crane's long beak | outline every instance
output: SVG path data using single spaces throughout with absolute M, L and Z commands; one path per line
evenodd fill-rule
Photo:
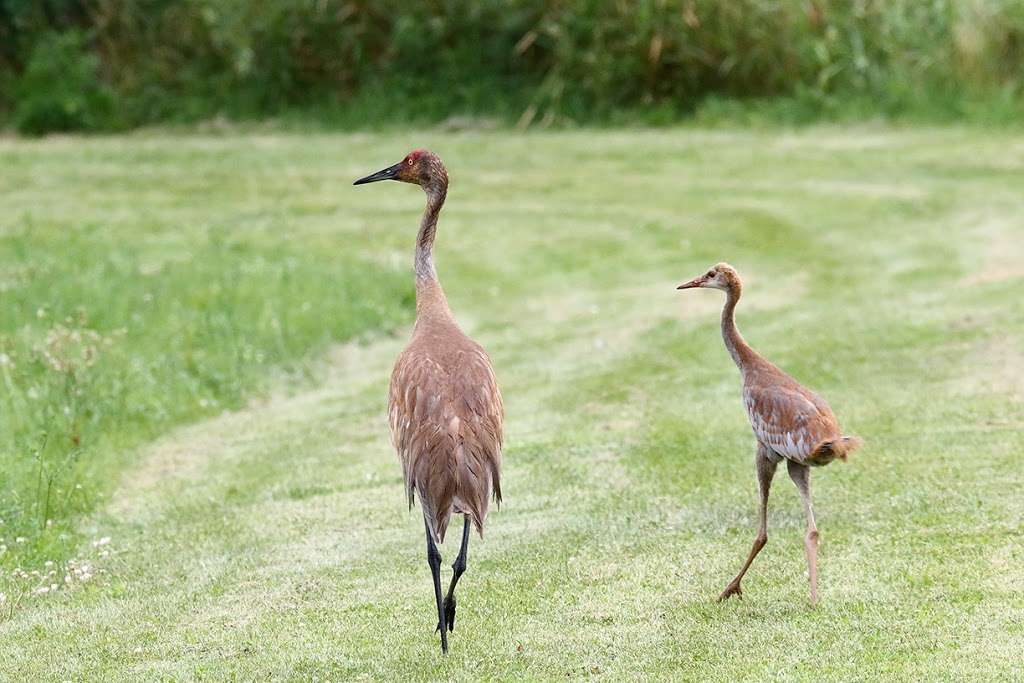
M 681 290 L 693 288 L 698 288 L 702 286 L 703 282 L 703 277 L 699 277 L 691 280 L 678 286 L 677 285 L 677 290 Z
M 357 180 L 352 184 L 357 185 L 371 183 L 386 180 L 396 180 L 403 164 L 400 162 L 392 166 Z

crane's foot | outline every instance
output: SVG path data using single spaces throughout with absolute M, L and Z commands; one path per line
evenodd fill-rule
M 717 602 L 721 602 L 727 599 L 733 595 L 735 595 L 742 598 L 742 593 L 739 581 L 732 581 L 720 595 Z
M 444 599 L 443 606 L 445 618 L 445 624 L 439 623 L 434 632 L 438 633 L 444 625 L 450 633 L 454 630 L 454 625 L 456 609 L 456 603 L 455 596 L 453 595 Z

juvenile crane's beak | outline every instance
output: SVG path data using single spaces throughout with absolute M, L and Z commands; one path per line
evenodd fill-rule
M 357 180 L 352 184 L 357 185 L 364 184 L 386 180 L 396 180 L 403 164 L 400 162 L 392 166 Z
M 677 290 L 681 290 L 693 288 L 697 288 L 701 287 L 704 281 L 703 277 L 697 277 L 687 282 L 677 286 Z

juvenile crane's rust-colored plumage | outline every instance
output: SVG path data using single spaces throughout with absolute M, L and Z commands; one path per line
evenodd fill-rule
M 420 185 L 427 194 L 427 204 L 418 233 L 415 254 L 416 292 L 416 322 L 411 341 L 397 359 L 390 382 L 389 416 L 392 438 L 402 466 L 409 506 L 418 496 L 426 525 L 428 560 L 433 576 L 443 652 L 447 650 L 447 632 L 453 630 L 456 603 L 454 589 L 466 566 L 470 524 L 482 535 L 491 497 L 501 502 L 500 482 L 503 405 L 488 353 L 460 329 L 450 310 L 433 263 L 432 250 L 439 213 L 447 196 L 448 176 L 442 161 L 431 152 L 416 149 L 398 164 L 355 182 L 359 184 L 391 179 Z M 435 544 L 443 542 L 453 513 L 464 514 L 462 541 L 448 593 L 442 600 L 440 586 L 440 555 Z
M 706 273 L 683 284 L 677 289 L 710 288 L 724 290 L 727 295 L 721 322 L 724 343 L 742 375 L 744 406 L 758 442 L 756 461 L 761 501 L 758 534 L 744 566 L 719 597 L 724 600 L 734 594 L 741 595 L 740 582 L 753 560 L 767 542 L 767 503 L 770 486 L 777 464 L 785 459 L 790 476 L 800 491 L 808 521 L 805 546 L 809 570 L 811 602 L 817 599 L 817 562 L 818 531 L 814 521 L 809 482 L 809 467 L 826 465 L 837 457 L 845 460 L 848 453 L 860 444 L 860 438 L 842 435 L 836 417 L 827 403 L 814 392 L 804 387 L 752 349 L 744 340 L 735 325 L 734 312 L 742 291 L 742 282 L 737 272 L 729 264 L 719 263 Z

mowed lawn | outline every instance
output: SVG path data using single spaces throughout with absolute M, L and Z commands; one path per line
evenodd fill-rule
M 441 657 L 421 517 L 406 510 L 399 468 L 388 442 L 385 401 L 389 370 L 411 327 L 330 348 L 305 381 L 279 380 L 246 407 L 182 426 L 119 458 L 119 474 L 76 529 L 91 577 L 5 605 L 0 637 L 3 680 L 653 680 L 1021 680 L 1024 663 L 1024 136 L 958 129 L 814 128 L 796 132 L 666 130 L 637 132 L 172 135 L 0 142 L 0 151 L 34 168 L 0 204 L 21 212 L 34 196 L 50 230 L 89 223 L 95 240 L 116 229 L 120 245 L 215 231 L 240 245 L 290 244 L 295 252 L 377 264 L 393 295 L 392 268 L 411 273 L 411 248 L 424 197 L 418 188 L 390 183 L 353 188 L 350 180 L 394 163 L 413 147 L 429 147 L 445 158 L 452 181 L 436 247 L 439 271 L 458 319 L 491 352 L 506 402 L 505 503 L 489 517 L 485 539 L 472 538 L 449 656 Z M 720 291 L 675 291 L 675 286 L 725 259 L 746 278 L 738 323 L 750 344 L 829 400 L 846 430 L 867 442 L 850 460 L 811 473 L 820 534 L 820 604 L 809 606 L 803 546 L 804 518 L 795 489 L 780 469 L 770 502 L 769 541 L 744 582 L 744 599 L 714 602 L 749 550 L 757 522 L 754 441 L 741 404 L 739 377 L 718 336 Z M 160 193 L 96 184 L 96 174 L 141 164 L 160 176 Z M 216 198 L 216 218 L 203 222 L 203 177 L 230 178 Z M 446 581 L 458 540 L 454 533 L 442 549 Z M 320 282 L 309 291 L 345 297 Z M 24 571 L 46 571 L 41 555 Z M 328 278 L 327 266 L 304 274 Z

